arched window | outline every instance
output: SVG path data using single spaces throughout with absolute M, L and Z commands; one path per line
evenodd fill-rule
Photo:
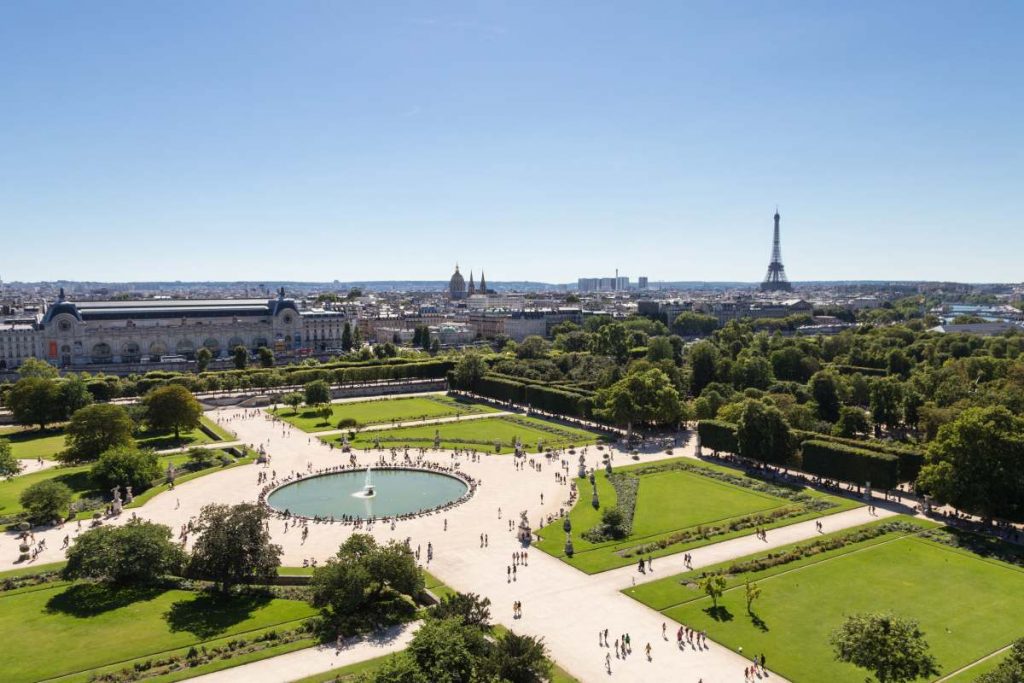
M 112 362 L 113 358 L 112 350 L 110 345 L 104 342 L 93 345 L 91 352 L 91 361 L 94 363 L 108 363 Z

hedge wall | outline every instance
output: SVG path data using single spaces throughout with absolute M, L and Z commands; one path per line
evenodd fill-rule
M 736 434 L 736 425 L 728 422 L 716 420 L 701 420 L 698 424 L 698 431 L 702 448 L 706 448 L 715 451 L 731 453 L 737 453 L 738 449 Z
M 822 441 L 847 446 L 852 448 L 891 455 L 897 457 L 900 463 L 899 473 L 900 481 L 906 482 L 915 480 L 924 462 L 924 452 L 911 445 L 897 443 L 885 441 L 863 441 L 799 430 L 792 430 L 795 436 L 801 444 L 809 440 Z
M 899 459 L 893 455 L 861 449 L 821 440 L 809 440 L 803 443 L 802 452 L 802 469 L 806 472 L 824 477 L 863 485 L 869 481 L 874 488 L 887 489 L 895 488 L 899 481 Z
M 478 394 L 499 400 L 527 404 L 538 409 L 573 417 L 588 418 L 592 417 L 593 399 L 589 396 L 538 383 L 527 383 L 490 373 L 485 375 L 476 382 L 473 389 Z

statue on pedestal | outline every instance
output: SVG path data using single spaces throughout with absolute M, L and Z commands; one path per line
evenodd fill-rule
M 436 428 L 434 438 L 434 450 L 440 449 L 441 443 L 441 438 L 439 433 L 439 429 Z
M 134 499 L 131 485 L 125 487 L 126 491 L 125 503 L 128 504 L 132 503 Z
M 586 476 L 585 456 L 581 454 L 579 458 L 579 470 L 578 474 L 579 478 L 585 478 Z
M 120 495 L 120 486 L 115 486 L 112 490 L 113 499 L 112 504 L 112 514 L 117 515 L 121 513 L 123 509 L 122 502 Z
M 166 473 L 166 481 L 169 485 L 173 485 L 175 480 L 176 474 L 175 466 L 173 462 L 167 464 L 168 465 Z

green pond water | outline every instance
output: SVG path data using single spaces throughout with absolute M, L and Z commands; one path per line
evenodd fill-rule
M 332 473 L 305 479 L 285 485 L 269 495 L 267 502 L 273 509 L 307 517 L 319 516 L 340 518 L 344 515 L 362 518 L 395 516 L 429 510 L 461 498 L 468 490 L 467 484 L 457 478 L 440 473 L 415 470 L 383 470 L 372 470 L 373 497 L 361 497 L 365 489 L 367 474 L 365 470 Z

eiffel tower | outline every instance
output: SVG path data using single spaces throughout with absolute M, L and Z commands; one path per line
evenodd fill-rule
M 765 292 L 782 291 L 792 291 L 792 284 L 787 280 L 781 257 L 780 234 L 780 216 L 777 209 L 774 216 L 774 232 L 772 254 L 771 259 L 765 279 L 760 286 L 760 290 Z

